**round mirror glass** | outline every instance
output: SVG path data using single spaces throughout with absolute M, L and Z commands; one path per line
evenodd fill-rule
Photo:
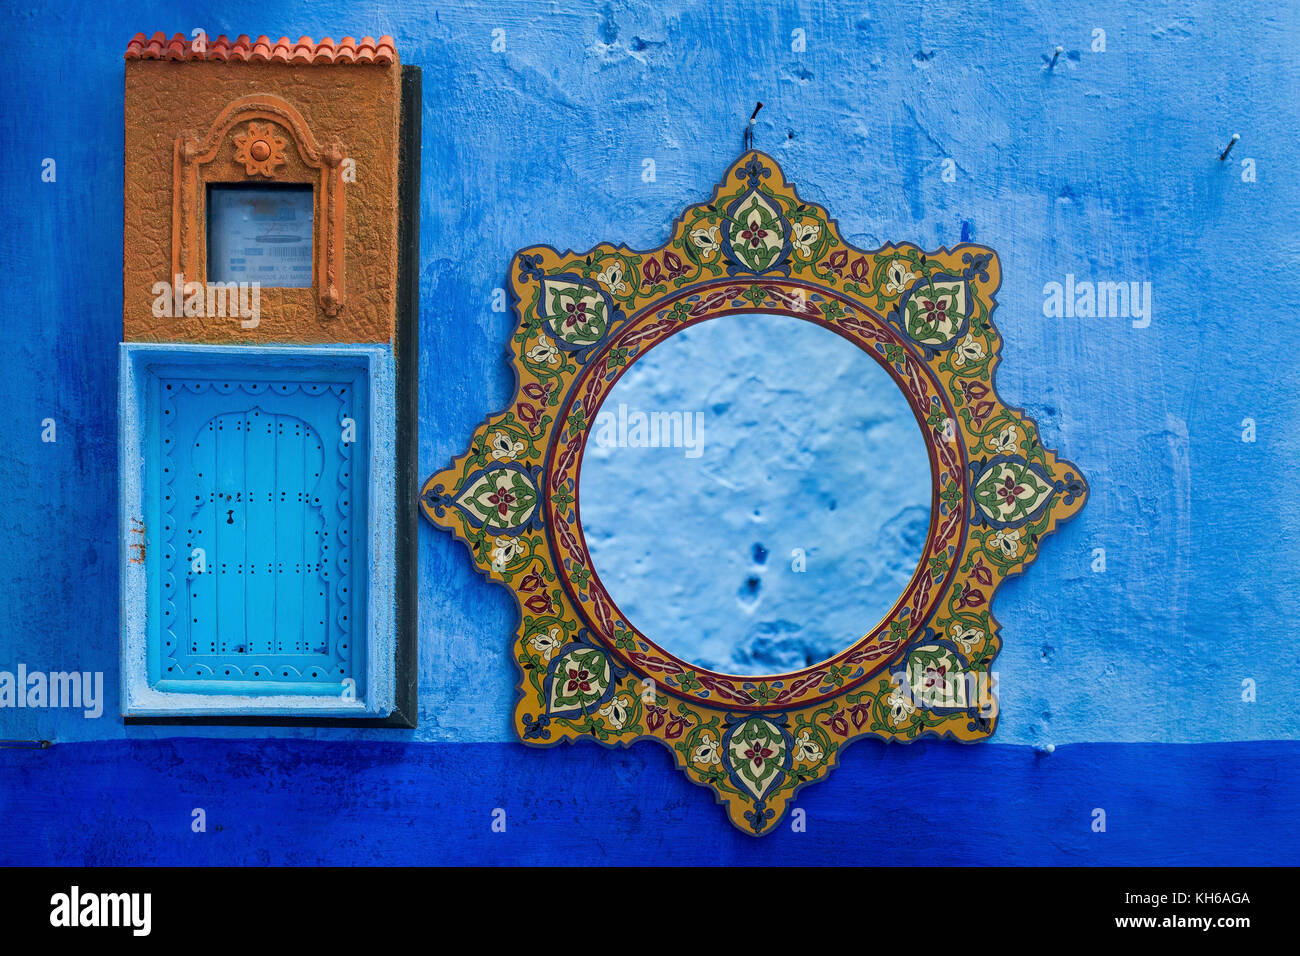
M 885 370 L 857 346 L 821 326 L 787 316 L 756 314 L 717 318 L 686 328 L 641 356 L 615 384 L 591 426 L 579 476 L 579 511 L 594 570 L 630 624 L 660 647 L 697 667 L 737 675 L 781 674 L 817 664 L 856 643 L 889 613 L 918 567 L 930 526 L 931 470 L 924 438 L 905 396 Z

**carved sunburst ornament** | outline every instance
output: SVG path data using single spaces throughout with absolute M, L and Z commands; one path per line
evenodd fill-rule
M 250 123 L 246 131 L 236 134 L 233 139 L 236 148 L 235 157 L 236 161 L 244 164 L 247 174 L 274 177 L 276 166 L 285 164 L 284 149 L 287 144 L 287 140 L 276 135 L 274 127 L 269 124 Z
M 992 667 L 1001 639 L 989 606 L 1000 583 L 1034 560 L 1044 537 L 1083 506 L 1087 487 L 1077 468 L 1041 446 L 1035 424 L 999 399 L 992 380 L 1002 343 L 991 321 L 1001 270 L 992 250 L 969 244 L 928 254 L 906 243 L 867 252 L 846 244 L 824 209 L 801 200 L 771 157 L 748 151 L 729 171 L 709 202 L 686 209 L 665 245 L 646 253 L 604 243 L 583 255 L 534 246 L 515 254 L 509 279 L 518 323 L 510 348 L 519 387 L 510 405 L 478 428 L 470 450 L 424 483 L 420 502 L 426 517 L 466 542 L 480 571 L 513 591 L 522 612 L 512 652 L 522 674 L 513 722 L 522 741 L 539 747 L 586 738 L 611 747 L 650 738 L 667 745 L 690 780 L 712 789 L 734 824 L 751 834 L 770 833 L 801 786 L 827 776 L 848 744 L 863 737 L 902 741 L 940 737 L 969 743 L 992 735 L 998 719 Z M 889 615 L 844 652 L 798 672 L 762 677 L 733 676 L 697 668 L 660 648 L 622 615 L 604 587 L 585 544 L 577 492 L 585 442 L 603 401 L 624 371 L 658 343 L 693 324 L 732 314 L 779 313 L 814 322 L 854 342 L 881 365 L 907 397 L 927 442 L 933 484 L 929 532 L 919 566 Z

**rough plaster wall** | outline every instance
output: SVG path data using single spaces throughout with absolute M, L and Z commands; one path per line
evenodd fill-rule
M 1088 508 L 1046 545 L 1038 563 L 999 593 L 1003 714 L 996 743 L 1096 740 L 1193 741 L 1300 737 L 1291 604 L 1299 597 L 1297 527 L 1295 350 L 1288 336 L 1300 257 L 1300 191 L 1291 168 L 1300 118 L 1294 4 L 1082 2 L 832 4 L 415 2 L 287 4 L 225 0 L 219 3 L 13 5 L 0 14 L 8 36 L 55 35 L 0 78 L 0 254 L 10 346 L 5 358 L 0 573 L 0 665 L 105 671 L 110 715 L 96 722 L 54 711 L 2 713 L 4 735 L 56 739 L 177 734 L 117 723 L 115 373 L 121 314 L 122 48 L 137 30 L 394 35 L 403 61 L 424 67 L 420 468 L 426 474 L 465 448 L 475 422 L 507 400 L 511 382 L 501 359 L 513 320 L 490 309 L 512 251 L 532 242 L 583 249 L 603 239 L 654 246 L 683 206 L 704 197 L 738 150 L 743 122 L 762 99 L 755 144 L 777 157 L 805 195 L 830 207 L 849 241 L 870 248 L 890 238 L 935 247 L 969 238 L 997 249 L 1005 273 L 996 320 L 1007 345 L 998 387 L 1040 422 L 1044 442 L 1080 464 L 1093 486 Z M 420 533 L 420 740 L 507 740 L 515 672 L 505 655 L 516 620 L 509 596 L 473 575 L 462 545 L 426 526 Z M 1143 330 L 1122 319 L 1044 319 L 1042 286 L 1066 277 L 1153 282 L 1154 321 Z M 1259 681 L 1259 704 L 1240 703 L 1242 677 Z M 294 730 L 284 735 L 355 738 L 361 731 Z M 58 420 L 58 444 L 39 442 L 42 418 Z M 40 183 L 40 161 L 58 159 L 58 183 Z M 1233 131 L 1243 136 L 1227 164 L 1216 159 Z M 1258 163 L 1258 183 L 1240 181 L 1242 158 Z M 1258 442 L 1241 443 L 1241 420 L 1256 419 Z M 1091 30 L 1107 30 L 1107 52 L 1090 52 Z M 1067 51 L 1050 72 L 1041 59 L 1059 42 Z M 1106 548 L 1107 572 L 1089 570 L 1096 547 Z M 791 52 L 792 30 L 806 30 L 807 51 Z M 267 731 L 239 729 L 204 733 L 259 737 Z M 944 158 L 954 159 L 956 182 L 942 180 Z M 496 29 L 504 30 L 505 52 L 490 50 Z
M 400 68 L 352 64 L 335 66 L 155 61 L 129 61 L 124 99 L 133 121 L 126 131 L 125 234 L 132 244 L 123 266 L 124 329 L 127 340 L 259 344 L 325 342 L 392 342 L 395 324 L 398 118 L 400 111 Z M 231 318 L 153 316 L 155 282 L 172 282 L 172 215 L 175 139 L 187 131 L 203 143 L 224 107 L 239 97 L 272 91 L 298 110 L 320 150 L 337 140 L 356 165 L 356 181 L 343 186 L 345 198 L 343 234 L 343 311 L 331 318 L 318 305 L 322 276 L 315 276 L 316 288 L 262 289 L 260 305 L 265 321 L 248 330 Z M 277 167 L 275 178 L 248 180 L 235 158 L 234 136 L 247 127 L 243 120 L 228 131 L 214 160 L 204 170 L 212 181 L 301 182 L 316 186 L 316 231 L 321 225 L 319 170 L 307 165 L 289 128 L 277 124 L 275 133 L 286 140 L 284 165 Z
M 618 380 L 599 413 L 583 458 L 577 505 L 596 572 L 627 619 L 662 647 L 692 663 L 717 671 L 753 675 L 784 673 L 816 664 L 851 646 L 889 613 L 917 569 L 929 528 L 932 478 L 927 449 L 912 409 L 891 377 L 861 348 L 825 329 L 785 315 L 732 316 L 690 327 L 647 352 Z M 651 424 L 653 439 L 670 447 L 647 447 L 628 422 L 649 413 L 689 415 L 690 426 L 670 433 Z

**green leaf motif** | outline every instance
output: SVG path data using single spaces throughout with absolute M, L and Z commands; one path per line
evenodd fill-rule
M 779 729 L 768 720 L 755 717 L 748 720 L 732 735 L 728 748 L 729 763 L 743 785 L 757 798 L 762 798 L 780 772 L 786 749 L 785 741 Z
M 760 273 L 767 269 L 777 257 L 784 245 L 785 238 L 780 221 L 773 206 L 761 193 L 753 193 L 737 210 L 730 228 L 730 238 L 733 252 L 739 261 L 755 273 Z
M 973 492 L 977 505 L 990 519 L 1006 524 L 1013 524 L 1026 519 L 1037 510 L 1052 493 L 1052 487 L 1023 461 L 1001 462 L 989 469 L 980 479 Z
M 600 699 L 608 685 L 610 674 L 609 660 L 598 649 L 582 648 L 564 655 L 557 663 L 551 690 L 550 711 L 563 712 L 578 709 L 586 710 Z

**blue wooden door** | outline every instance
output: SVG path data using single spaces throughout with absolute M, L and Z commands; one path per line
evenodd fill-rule
M 363 657 L 353 636 L 365 610 L 353 572 L 352 540 L 364 532 L 364 510 L 355 500 L 354 489 L 366 487 L 352 462 L 365 460 L 364 410 L 351 381 L 250 381 L 244 377 L 157 377 L 159 437 L 157 562 L 162 606 L 156 673 L 163 682 L 190 682 L 193 690 L 276 693 L 321 693 L 326 686 L 355 686 Z

